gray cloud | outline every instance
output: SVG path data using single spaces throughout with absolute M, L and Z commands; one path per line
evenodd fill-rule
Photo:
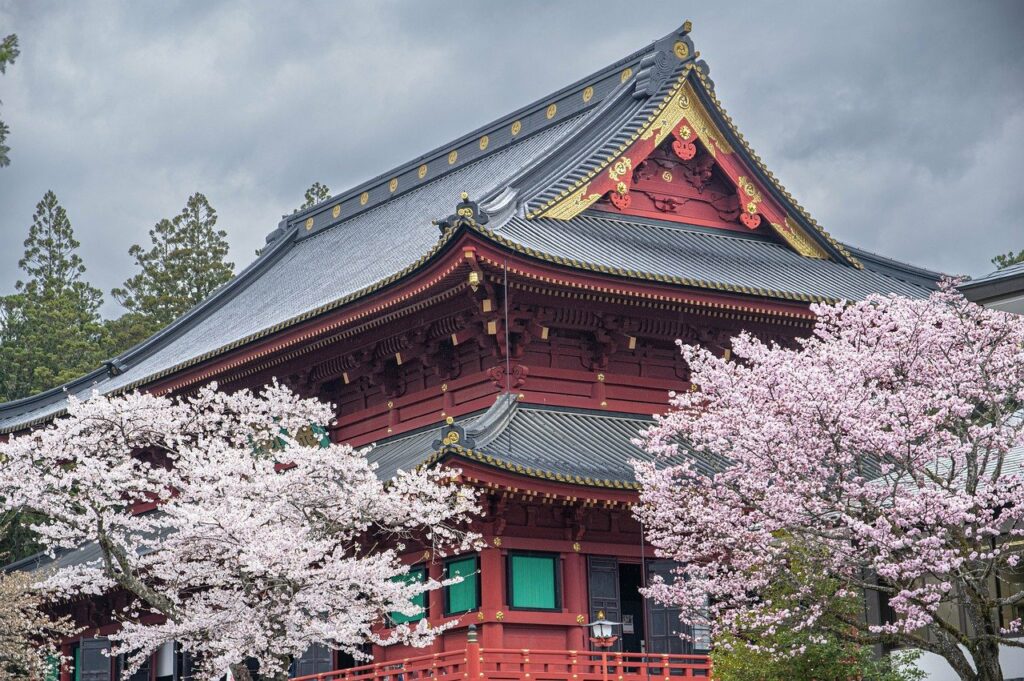
M 178 212 L 189 192 L 204 191 L 218 210 L 237 264 L 242 266 L 314 179 L 339 192 L 600 68 L 691 18 L 697 47 L 711 65 L 719 96 L 748 140 L 789 189 L 832 234 L 855 245 L 946 272 L 984 273 L 993 254 L 1024 246 L 1024 224 L 1017 203 L 1024 162 L 1024 58 L 1016 47 L 1024 21 L 1024 2 L 833 2 L 628 3 L 592 0 L 554 3 L 358 2 L 250 3 L 94 2 L 68 3 L 0 1 L 0 32 L 18 32 L 23 55 L 0 81 L 3 118 L 11 125 L 12 166 L 0 171 L 0 291 L 11 289 L 34 205 L 48 187 L 54 189 L 72 215 L 91 280 L 107 292 L 132 270 L 127 251 L 158 219 Z M 104 313 L 119 313 L 111 301 Z

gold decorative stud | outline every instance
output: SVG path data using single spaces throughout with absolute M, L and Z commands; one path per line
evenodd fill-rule
M 522 125 L 521 121 L 517 120 L 511 125 L 511 134 L 514 136 L 518 135 L 522 128 Z
M 479 146 L 480 150 L 486 150 L 489 144 L 489 136 L 485 135 L 480 138 L 479 142 Z
M 620 82 L 624 83 L 630 79 L 633 73 L 631 68 L 627 67 L 621 72 L 620 77 Z
M 398 185 L 398 178 L 392 178 L 389 183 L 389 191 L 393 192 L 397 189 Z
M 494 537 L 492 541 L 493 546 L 497 547 L 501 547 L 502 545 L 502 539 L 499 535 L 499 537 Z
M 441 392 L 447 392 L 448 388 L 448 387 L 447 383 L 445 383 L 441 385 Z
M 573 551 L 577 553 L 581 551 L 581 544 L 578 542 L 573 542 L 572 547 Z
M 582 98 L 585 103 L 589 102 L 592 98 L 594 94 L 594 88 L 591 86 L 589 86 L 584 89 L 582 94 Z
M 601 373 L 597 373 L 597 379 L 600 383 L 605 381 L 605 374 Z
M 502 621 L 504 619 L 504 615 L 503 611 L 497 611 L 495 615 L 495 617 L 498 621 Z
M 552 103 L 547 107 L 546 112 L 546 118 L 550 120 L 556 115 L 557 111 L 557 104 Z
M 341 205 L 337 205 L 333 207 L 332 212 L 332 217 L 334 218 L 338 218 L 340 214 L 341 210 Z
M 579 624 L 584 624 L 585 622 L 585 616 L 581 614 L 580 614 L 576 616 L 576 622 Z
M 391 400 L 390 399 L 387 403 L 387 408 L 390 409 L 394 408 L 394 402 Z
M 360 200 L 360 205 L 365 205 L 368 201 L 369 197 L 368 192 L 364 192 L 360 195 L 359 202 Z
M 312 229 L 314 222 L 314 218 L 310 217 L 306 219 L 305 224 L 305 229 L 308 231 Z
M 673 176 L 671 172 L 667 170 L 665 170 L 662 174 L 662 178 L 665 182 L 669 183 L 673 181 Z
M 453 425 L 454 423 L 454 418 L 450 416 L 446 417 L 445 421 L 447 425 Z
M 458 159 L 458 154 L 457 150 L 452 150 L 449 154 L 447 158 L 449 165 L 453 165 Z
M 485 615 L 482 611 L 478 611 L 477 616 L 478 621 L 482 621 L 485 619 Z
M 685 42 L 681 41 L 677 41 L 674 45 L 673 50 L 676 56 L 680 59 L 686 59 L 689 55 L 689 47 Z
M 428 171 L 428 165 L 424 164 L 419 167 L 417 173 L 419 179 L 423 179 Z

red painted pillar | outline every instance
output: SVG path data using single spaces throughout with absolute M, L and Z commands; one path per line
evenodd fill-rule
M 467 635 L 466 656 L 466 678 L 471 681 L 483 677 L 480 646 L 478 642 L 476 629 L 475 625 L 470 625 Z
M 507 613 L 504 560 L 500 549 L 493 547 L 487 547 L 480 552 L 481 604 L 481 611 L 484 615 L 485 619 L 482 629 L 482 644 L 484 648 L 499 648 L 504 647 L 503 638 L 503 624 L 499 621 L 494 621 L 498 612 Z
M 439 625 L 444 619 L 444 588 L 427 591 L 428 611 L 428 620 L 432 626 Z M 443 562 L 435 559 L 427 564 L 428 578 L 440 582 L 443 578 Z M 443 634 L 434 639 L 431 644 L 431 652 L 435 654 L 443 651 Z
M 586 587 L 587 581 L 586 561 L 584 556 L 574 549 L 571 553 L 563 554 L 563 569 L 564 601 L 563 606 L 566 612 L 574 616 L 583 615 L 586 623 L 588 611 L 588 603 Z M 569 650 L 587 650 L 584 626 L 573 626 L 567 633 L 567 646 Z

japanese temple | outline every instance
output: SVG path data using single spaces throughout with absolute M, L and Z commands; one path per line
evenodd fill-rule
M 740 329 L 786 345 L 812 328 L 811 304 L 888 292 L 920 298 L 934 288 L 938 274 L 857 249 L 830 236 L 777 180 L 738 131 L 718 100 L 708 66 L 694 48 L 688 23 L 577 82 L 341 194 L 280 221 L 256 261 L 200 305 L 148 340 L 66 386 L 0 406 L 0 434 L 26 431 L 63 413 L 66 396 L 143 390 L 181 395 L 213 379 L 226 387 L 259 387 L 275 377 L 297 391 L 339 405 L 333 440 L 373 448 L 381 476 L 422 465 L 451 465 L 485 494 L 486 517 L 478 524 L 488 546 L 478 554 L 437 559 L 421 549 L 405 557 L 418 575 L 461 574 L 464 582 L 431 593 L 423 605 L 430 624 L 460 620 L 425 650 L 375 647 L 374 665 L 328 678 L 525 678 L 635 678 L 708 675 L 705 632 L 681 639 L 678 612 L 643 600 L 638 589 L 654 575 L 668 575 L 669 565 L 652 554 L 631 511 L 638 492 L 630 461 L 648 456 L 631 441 L 667 406 L 668 392 L 688 389 L 688 372 L 675 343 L 678 338 L 728 356 L 730 340 Z M 91 629 L 65 647 L 78 660 L 61 681 L 110 681 L 118 665 L 101 655 L 115 596 L 74 605 L 74 615 Z M 188 679 L 188 662 L 171 647 L 132 679 Z M 295 675 L 318 674 L 353 666 L 341 655 L 316 647 L 295 663 Z M 611 647 L 596 648 L 587 625 L 603 616 L 619 624 Z M 88 547 L 56 557 L 57 566 L 97 560 L 96 551 Z M 617 654 L 627 661 L 604 677 L 592 665 Z M 50 560 L 35 556 L 16 567 L 32 569 Z M 712 471 L 717 462 L 706 458 L 697 465 Z

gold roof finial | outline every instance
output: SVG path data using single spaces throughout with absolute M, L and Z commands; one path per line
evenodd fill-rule
M 468 192 L 463 191 L 461 194 L 461 198 L 463 201 L 467 201 L 469 197 L 469 196 Z
M 692 22 L 689 20 L 685 20 L 682 27 L 682 33 L 685 35 L 690 33 L 692 29 Z

